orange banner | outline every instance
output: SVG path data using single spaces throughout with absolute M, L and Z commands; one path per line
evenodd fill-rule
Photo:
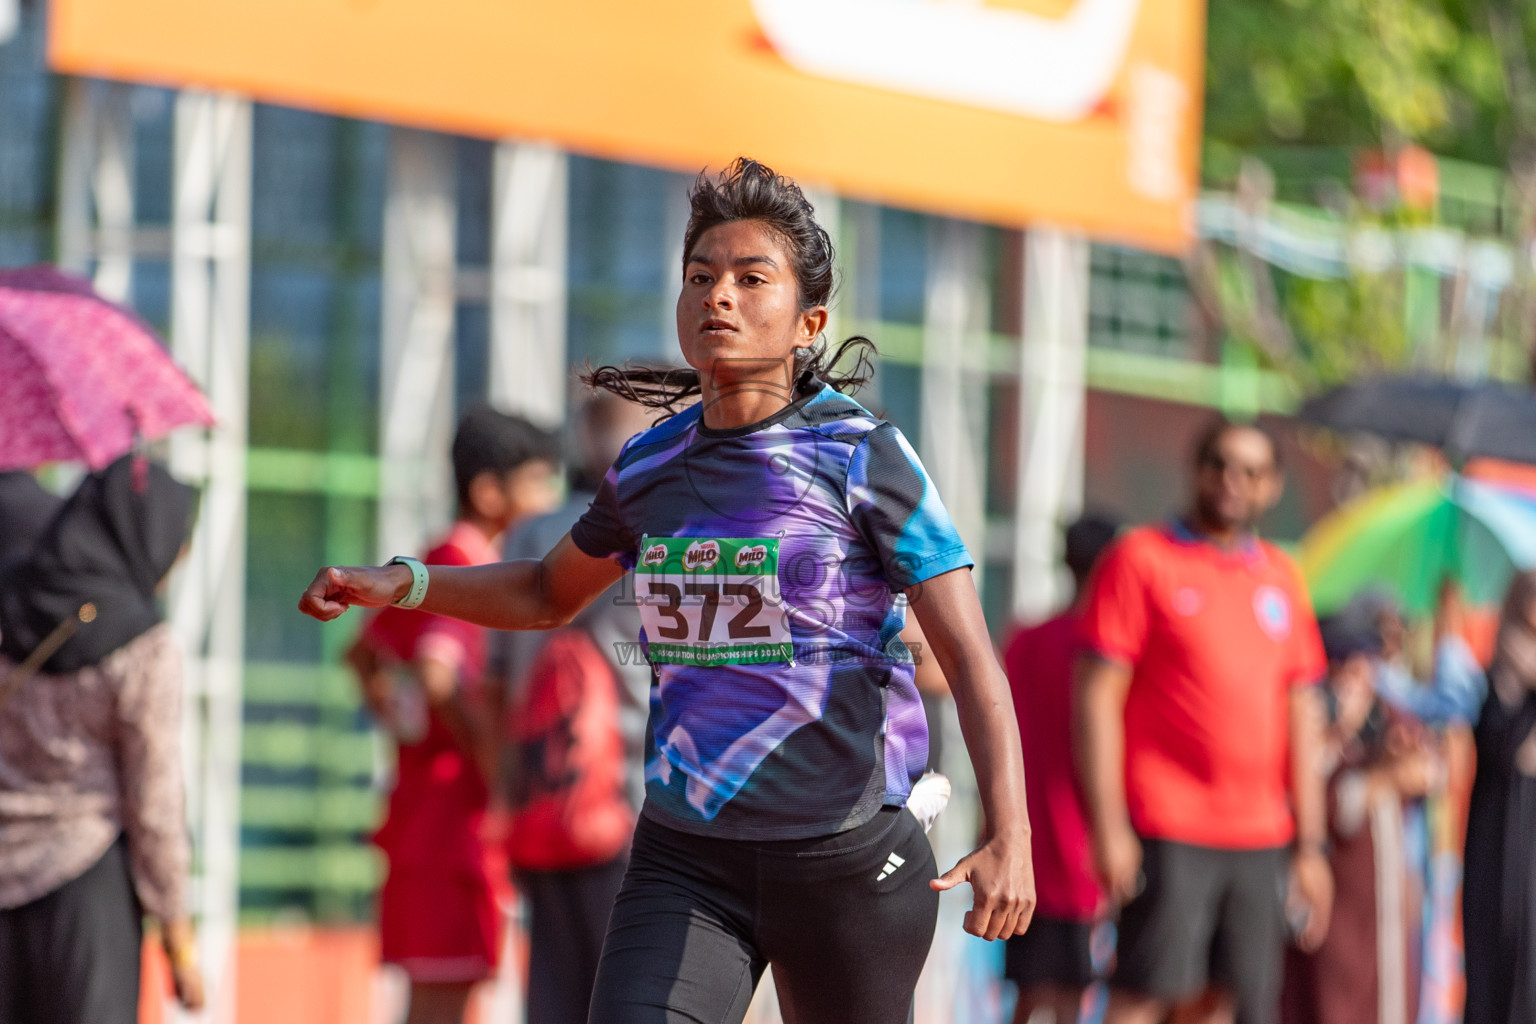
M 645 0 L 90 0 L 52 0 L 50 60 L 59 71 L 130 80 L 237 90 L 261 100 L 474 135 L 551 140 L 579 152 L 694 171 L 749 153 L 800 179 L 855 197 L 1002 224 L 1046 221 L 1157 249 L 1177 251 L 1188 239 L 1197 173 L 1204 5 L 1198 0 Z

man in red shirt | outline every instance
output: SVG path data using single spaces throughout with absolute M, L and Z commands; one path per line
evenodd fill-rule
M 459 1024 L 474 984 L 495 974 L 500 933 L 496 896 L 505 874 L 482 840 L 495 733 L 482 691 L 487 642 L 483 629 L 455 619 L 390 606 L 372 617 L 349 654 L 370 710 L 397 742 L 397 771 L 384 822 L 374 839 L 388 859 L 388 872 L 378 901 L 382 960 L 402 968 L 411 982 L 408 1024 Z M 548 510 L 554 502 L 555 445 L 552 437 L 524 420 L 481 406 L 471 409 L 459 423 L 452 450 L 459 505 L 458 517 L 447 536 L 421 559 L 426 564 L 467 566 L 499 561 L 498 539 L 511 523 Z
M 1076 583 L 1072 605 L 1049 621 L 1018 631 L 1005 646 L 1004 665 L 1012 690 L 1021 734 L 1030 821 L 1045 823 L 1031 834 L 1038 898 L 1036 912 L 1027 934 L 1007 938 L 1004 974 L 1020 987 L 1014 1024 L 1026 1024 L 1038 1009 L 1051 1008 L 1055 1024 L 1075 1024 L 1085 990 L 1095 977 L 1091 947 L 1092 932 L 1105 902 L 1095 873 L 1087 816 L 1078 792 L 1071 741 L 1073 663 L 1080 646 L 1080 603 L 1091 568 L 1116 535 L 1118 524 L 1092 515 L 1074 522 L 1065 532 L 1065 561 Z
M 1325 851 L 1323 780 L 1318 768 L 1321 714 L 1314 688 L 1327 664 L 1300 574 L 1285 553 L 1253 536 L 1257 519 L 1277 501 L 1283 484 L 1274 441 L 1258 427 L 1218 420 L 1202 433 L 1195 450 L 1194 500 L 1189 514 L 1167 525 L 1134 529 L 1111 548 L 1096 571 L 1084 610 L 1075 712 L 1079 772 L 1090 813 L 1098 872 L 1111 900 L 1123 907 L 1106 1024 L 1154 1024 L 1174 1005 L 1185 1004 L 1181 1019 L 1269 1024 L 1276 1020 L 1283 951 L 1288 924 L 1304 948 L 1318 945 L 1327 930 L 1333 887 Z M 1285 906 L 1287 860 L 1295 913 Z

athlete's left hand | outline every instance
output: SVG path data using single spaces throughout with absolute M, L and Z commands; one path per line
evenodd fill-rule
M 988 941 L 1023 934 L 1030 923 L 1036 904 L 1036 894 L 1029 838 L 1027 834 L 1020 838 L 1000 836 L 988 840 L 982 846 L 959 861 L 952 869 L 929 883 L 935 891 L 946 891 L 964 882 L 970 882 L 973 892 L 973 907 L 964 917 L 964 930 Z

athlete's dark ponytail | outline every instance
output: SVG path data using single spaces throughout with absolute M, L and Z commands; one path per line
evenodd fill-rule
M 691 213 L 684 237 L 683 264 L 685 268 L 699 238 L 709 229 L 725 223 L 746 220 L 761 221 L 777 233 L 786 244 L 797 286 L 801 310 L 829 304 L 835 291 L 835 253 L 829 234 L 815 220 L 813 207 L 797 184 L 756 160 L 740 157 L 715 179 L 701 172 L 689 194 Z M 700 393 L 699 375 L 695 369 L 628 366 L 602 366 L 581 375 L 585 385 L 604 389 L 645 406 L 676 413 L 681 402 Z M 876 349 L 871 339 L 853 335 L 829 354 L 825 337 L 796 352 L 795 388 L 798 392 L 816 380 L 842 392 L 854 392 L 871 380 Z M 836 369 L 845 357 L 853 357 L 853 366 L 844 373 Z

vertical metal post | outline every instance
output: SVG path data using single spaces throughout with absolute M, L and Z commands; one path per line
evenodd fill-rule
M 846 229 L 839 240 L 844 274 L 843 287 L 845 297 L 843 308 L 848 317 L 859 324 L 873 324 L 880 320 L 880 288 L 881 254 L 880 207 L 871 204 L 859 202 L 848 204 L 843 211 Z
M 838 241 L 842 274 L 838 304 L 842 317 L 836 334 L 830 336 L 839 341 L 855 331 L 871 332 L 880 319 L 880 208 L 864 202 L 849 202 L 841 209 L 842 231 Z M 856 397 L 865 407 L 878 412 L 884 409 L 884 374 L 877 369 L 871 382 Z
M 814 208 L 816 220 L 828 232 L 835 250 L 840 254 L 836 270 L 837 280 L 841 281 L 847 272 L 848 264 L 842 252 L 842 204 L 839 195 L 830 189 L 806 188 L 804 193 Z M 840 340 L 843 316 L 842 305 L 834 294 L 834 301 L 829 307 L 829 317 L 824 333 L 827 344 L 834 349 Z
M 978 562 L 978 578 L 985 551 L 984 509 L 987 438 L 982 362 L 979 350 L 987 325 L 987 287 L 983 278 L 982 227 L 968 222 L 934 219 L 930 231 L 923 348 L 921 454 L 956 525 Z
M 451 137 L 416 129 L 394 128 L 391 133 L 390 160 L 384 226 L 380 454 L 379 553 L 386 555 L 418 553 L 431 532 L 446 526 L 452 517 L 454 497 L 449 452 L 454 425 L 454 327 L 456 258 L 454 150 Z
M 490 400 L 500 408 L 516 412 L 546 426 L 558 426 L 564 418 L 567 390 L 566 308 L 567 304 L 568 164 L 566 153 L 550 145 L 507 141 L 498 145 L 494 153 L 493 236 L 491 279 Z
M 987 324 L 987 290 L 982 271 L 982 229 L 976 224 L 933 218 L 929 228 L 921 387 L 921 456 L 955 524 L 977 561 L 978 582 L 985 559 L 984 484 L 987 445 L 977 350 Z M 940 904 L 940 925 L 927 971 L 917 993 L 918 1019 L 949 1019 L 952 1015 L 956 980 L 965 956 L 961 919 L 967 897 L 947 893 Z M 933 829 L 932 840 L 940 861 L 952 865 L 973 843 L 980 810 L 974 776 L 966 758 L 949 758 L 943 767 L 955 787 L 949 808 Z M 950 750 L 959 727 L 952 704 L 947 701 L 936 725 Z
M 56 237 L 57 262 L 62 269 L 81 275 L 88 273 L 93 255 L 95 238 L 92 187 L 96 158 L 97 92 L 89 80 L 71 77 L 66 80 L 62 114 Z
M 664 197 L 663 244 L 664 249 L 661 292 L 658 298 L 658 332 L 655 353 L 661 360 L 670 363 L 680 363 L 677 329 L 676 307 L 682 278 L 683 247 L 687 224 L 691 211 L 687 193 L 692 183 L 682 175 L 673 175 Z
M 130 85 L 71 78 L 66 84 L 57 240 L 59 266 L 80 274 L 93 273 L 93 284 L 102 295 L 119 302 L 129 299 L 134 251 L 133 154 L 133 127 L 130 108 Z
M 1451 363 L 1451 372 L 1458 378 L 1464 380 L 1478 380 L 1488 375 L 1489 367 L 1488 319 L 1497 306 L 1497 297 L 1478 276 L 1462 271 L 1460 315 L 1453 320 L 1450 331 L 1454 347 Z
M 1025 240 L 1023 316 L 1025 333 L 1020 348 L 1019 431 L 1016 509 L 1013 543 L 1013 612 L 1017 619 L 1033 622 L 1051 613 L 1065 596 L 1058 561 L 1058 534 L 1063 524 L 1082 510 L 1084 415 L 1090 260 L 1089 243 L 1081 236 L 1050 227 L 1029 228 Z
M 172 437 L 172 469 L 183 479 L 202 484 L 202 501 L 190 553 L 171 594 L 172 620 L 188 651 L 185 721 L 190 813 L 199 866 L 194 881 L 211 1021 L 233 1021 L 235 1009 L 234 955 L 238 904 L 239 807 L 246 538 L 245 458 L 248 412 L 252 104 L 244 98 L 188 90 L 177 95 L 175 111 L 172 248 L 172 344 L 175 355 L 208 395 L 219 424 L 208 432 L 181 431 Z

